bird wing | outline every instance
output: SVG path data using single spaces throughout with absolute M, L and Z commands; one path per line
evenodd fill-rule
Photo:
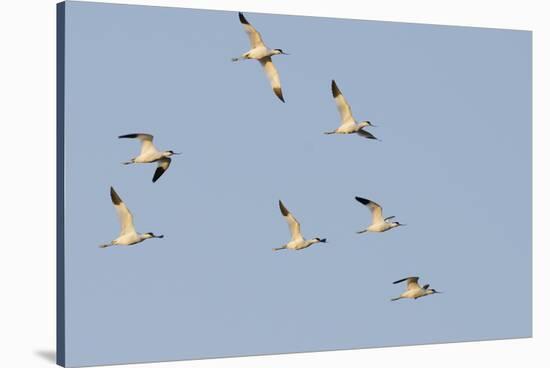
M 153 144 L 153 135 L 148 134 L 144 133 L 131 133 L 133 134 L 128 134 L 119 136 L 118 138 L 126 138 L 139 139 L 141 143 L 141 150 L 140 155 L 151 152 L 159 152 Z
M 153 183 L 157 181 L 164 173 L 169 167 L 171 163 L 171 158 L 165 157 L 166 158 L 159 159 L 157 168 L 152 179 Z
M 367 131 L 363 129 L 361 129 L 357 131 L 357 134 L 362 137 L 370 139 L 377 139 L 374 135 Z
M 393 282 L 393 284 L 396 284 L 405 281 L 407 281 L 407 290 L 410 290 L 419 289 L 420 287 L 418 283 L 419 277 L 407 277 Z
M 344 96 L 339 89 L 335 81 L 333 79 L 331 87 L 332 89 L 332 94 L 337 106 L 340 116 L 341 120 L 341 124 L 347 123 L 351 121 L 355 123 L 355 121 L 352 115 L 352 111 L 350 106 Z
M 271 57 L 265 57 L 259 60 L 269 80 L 274 93 L 282 102 L 285 102 L 284 98 L 282 93 L 281 84 L 278 72 L 272 61 Z
M 289 228 L 291 235 L 291 240 L 295 240 L 302 239 L 303 237 L 301 233 L 300 226 L 300 224 L 296 219 L 287 209 L 281 201 L 279 201 L 279 207 L 281 212 L 289 226 Z
M 136 231 L 134 227 L 133 220 L 133 216 L 130 211 L 125 204 L 121 199 L 116 192 L 112 186 L 110 189 L 110 194 L 112 202 L 115 207 L 120 222 L 121 228 L 120 236 L 131 233 L 135 233 Z
M 377 203 L 367 199 L 359 197 L 355 197 L 356 200 L 369 208 L 372 214 L 372 224 L 384 222 L 384 220 L 382 214 L 382 207 L 378 204 Z
M 248 36 L 250 41 L 251 49 L 253 49 L 260 46 L 265 46 L 263 42 L 262 38 L 259 32 L 249 23 L 241 12 L 239 12 L 239 19 L 241 23 L 243 25 Z
M 407 290 L 412 290 L 421 288 L 418 283 L 419 277 L 409 277 L 407 281 Z

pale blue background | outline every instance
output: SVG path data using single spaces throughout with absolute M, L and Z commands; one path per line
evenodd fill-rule
M 257 62 L 231 63 L 230 58 L 248 50 L 248 40 L 235 12 L 225 12 L 68 2 L 66 22 L 66 331 L 67 365 L 119 363 L 521 337 L 531 336 L 531 32 L 286 16 L 245 13 L 269 46 L 283 49 L 293 55 L 275 57 L 287 103 L 278 102 Z M 118 134 L 152 132 L 158 148 L 183 152 L 158 182 L 152 185 L 153 165 L 124 166 L 119 163 L 137 155 L 138 142 L 117 139 Z M 101 249 L 97 246 L 118 236 L 119 227 L 108 193 L 112 184 L 135 215 L 137 229 L 166 235 L 163 240 L 150 240 L 135 247 Z M 371 130 L 382 142 L 369 141 L 355 136 L 325 136 L 321 132 L 334 129 L 340 121 L 330 91 L 330 79 L 335 78 L 359 120 L 367 119 L 380 126 Z M 297 252 L 271 252 L 289 239 L 287 227 L 276 206 L 280 198 L 301 222 L 305 237 L 328 237 L 329 244 Z M 383 204 L 386 214 L 410 225 L 382 234 L 355 234 L 370 222 L 369 211 L 352 198 L 358 194 Z M 446 293 L 413 301 L 389 302 L 405 287 L 391 282 L 413 274 Z

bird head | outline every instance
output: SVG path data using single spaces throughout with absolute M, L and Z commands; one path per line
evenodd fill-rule
M 359 125 L 361 128 L 369 126 L 367 127 L 375 127 L 375 125 L 374 125 L 369 121 L 361 121 L 359 124 Z
M 144 234 L 145 238 L 162 238 L 165 236 L 163 235 L 155 235 L 155 234 L 151 232 L 148 232 Z
M 397 222 L 393 222 L 391 223 L 392 227 L 406 226 L 406 224 L 402 224 L 402 223 L 395 221 Z
M 165 157 L 169 157 L 175 155 L 179 155 L 182 153 L 178 153 L 171 150 L 167 150 L 169 151 L 165 151 L 164 154 Z
M 281 49 L 273 49 L 274 55 L 282 54 L 285 55 L 289 55 L 289 54 L 285 52 Z
M 316 243 L 326 243 L 327 241 L 327 239 L 325 238 L 322 239 L 317 237 L 313 239 Z

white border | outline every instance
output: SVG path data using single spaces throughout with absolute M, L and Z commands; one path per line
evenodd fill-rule
M 52 362 L 45 358 L 55 347 L 55 55 L 55 0 L 13 0 L 0 3 L 0 121 L 3 139 L 0 148 L 3 164 L 0 185 L 0 238 L 2 253 L 0 257 L 0 292 L 3 296 L 0 305 L 0 367 L 52 367 Z M 548 281 L 550 277 L 548 236 L 543 227 L 546 217 L 541 213 L 549 198 L 548 164 L 542 157 L 550 157 L 548 146 L 550 117 L 548 106 L 549 87 L 550 45 L 548 14 L 544 1 L 516 0 L 510 1 L 476 0 L 419 0 L 365 1 L 341 0 L 328 2 L 308 0 L 234 0 L 230 1 L 214 0 L 143 0 L 110 2 L 305 15 L 519 29 L 534 31 L 534 242 L 534 292 L 534 338 L 530 339 L 317 353 L 135 365 L 131 367 L 200 367 L 204 368 L 249 367 L 366 367 L 391 367 L 400 365 L 430 367 L 547 367 L 550 360 L 546 351 L 550 345 Z M 502 198 L 510 203 L 510 215 L 515 217 L 512 198 Z M 514 298 L 512 289 L 508 298 Z

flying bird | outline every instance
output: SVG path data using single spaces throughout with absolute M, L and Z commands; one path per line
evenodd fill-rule
M 244 27 L 250 41 L 250 45 L 251 49 L 239 57 L 233 58 L 232 61 L 235 61 L 249 59 L 254 59 L 259 61 L 263 68 L 269 80 L 274 93 L 283 102 L 285 102 L 281 88 L 281 84 L 278 72 L 272 61 L 272 56 L 281 54 L 288 55 L 281 49 L 270 49 L 265 45 L 259 32 L 249 23 L 241 12 L 239 12 L 239 20 Z
M 382 207 L 378 204 L 368 199 L 363 198 L 359 197 L 355 197 L 356 200 L 369 208 L 372 214 L 372 220 L 370 225 L 365 229 L 356 233 L 360 234 L 368 231 L 373 232 L 384 232 L 393 228 L 406 225 L 398 222 L 394 222 L 390 221 L 396 216 L 391 216 L 383 219 L 382 211 Z
M 141 142 L 141 151 L 139 155 L 129 161 L 122 163 L 126 165 L 138 163 L 157 163 L 157 168 L 153 176 L 152 181 L 154 183 L 160 178 L 169 167 L 171 163 L 171 156 L 180 154 L 171 150 L 165 151 L 158 151 L 156 147 L 153 144 L 153 135 L 142 133 L 135 133 L 118 136 L 118 138 L 124 138 L 139 139 Z
M 421 287 L 418 283 L 419 277 L 408 277 L 396 281 L 392 284 L 397 284 L 407 280 L 407 290 L 398 297 L 390 299 L 394 301 L 405 298 L 406 299 L 416 299 L 428 295 L 432 294 L 441 293 L 441 292 L 429 288 L 429 283 Z
M 316 243 L 326 243 L 326 239 L 322 239 L 317 237 L 310 240 L 307 240 L 302 236 L 300 228 L 300 223 L 296 219 L 287 209 L 279 199 L 279 207 L 281 212 L 285 219 L 288 224 L 291 235 L 291 240 L 286 244 L 278 248 L 273 248 L 274 251 L 279 250 L 286 249 L 299 250 L 304 249 Z
M 353 116 L 351 108 L 334 80 L 332 80 L 331 88 L 333 97 L 336 103 L 340 117 L 340 126 L 333 131 L 325 132 L 325 134 L 350 134 L 355 133 L 365 138 L 378 140 L 377 138 L 369 132 L 363 129 L 368 126 L 374 126 L 368 121 L 357 122 Z
M 107 244 L 100 245 L 101 249 L 112 246 L 130 246 L 151 238 L 164 238 L 163 234 L 158 236 L 151 232 L 143 233 L 137 233 L 134 226 L 132 214 L 126 205 L 118 195 L 112 186 L 110 190 L 111 201 L 115 207 L 120 222 L 121 230 L 118 237 Z

